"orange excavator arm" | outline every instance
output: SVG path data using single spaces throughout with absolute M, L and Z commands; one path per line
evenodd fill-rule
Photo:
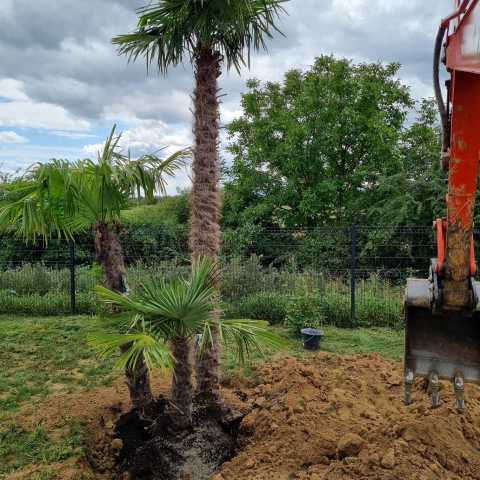
M 432 259 L 429 279 L 408 279 L 406 297 L 405 398 L 406 404 L 412 402 L 412 387 L 415 376 L 422 376 L 430 379 L 433 407 L 439 404 L 439 382 L 441 378 L 453 380 L 454 389 L 457 396 L 457 407 L 464 409 L 463 386 L 465 381 L 480 382 L 480 284 L 474 280 L 476 269 L 473 236 L 473 224 L 480 160 L 480 0 L 455 0 L 455 12 L 442 21 L 436 40 L 434 63 L 434 83 L 443 129 L 443 144 L 442 161 L 444 168 L 448 171 L 447 218 L 434 221 L 437 241 L 437 258 Z M 439 72 L 442 59 L 451 77 L 447 82 L 447 97 L 443 98 Z
M 452 77 L 447 84 L 448 93 L 447 104 L 442 104 L 443 100 L 438 98 L 441 114 L 448 116 L 444 122 L 444 152 L 445 166 L 449 172 L 449 187 L 447 197 L 447 217 L 444 229 L 444 251 L 438 251 L 438 258 L 445 258 L 444 263 L 438 261 L 437 272 L 444 279 L 442 304 L 444 308 L 451 309 L 468 308 L 473 300 L 470 279 L 476 272 L 472 239 L 474 210 L 476 198 L 480 156 L 480 6 L 479 0 L 467 1 L 457 1 L 458 10 L 453 15 L 443 21 L 440 30 L 446 32 L 446 65 Z

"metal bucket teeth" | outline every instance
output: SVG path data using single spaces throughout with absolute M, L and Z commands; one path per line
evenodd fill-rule
M 454 391 L 456 399 L 457 405 L 457 409 L 461 412 L 465 410 L 464 386 L 464 380 L 463 375 L 459 374 L 456 375 L 454 379 Z
M 440 383 L 438 375 L 439 374 L 433 373 L 430 376 L 430 386 L 431 392 L 432 408 L 436 408 L 440 406 Z
M 418 307 L 406 306 L 406 313 L 405 378 L 405 402 L 408 406 L 412 401 L 412 391 L 415 377 L 422 377 L 429 380 L 432 405 L 436 409 L 440 404 L 440 380 L 447 380 L 452 382 L 456 400 L 456 406 L 459 411 L 465 410 L 465 403 L 464 386 L 466 382 L 480 383 L 480 313 L 465 314 L 461 312 L 446 312 L 434 313 L 429 309 Z
M 414 375 L 413 371 L 409 370 L 407 370 L 405 374 L 405 400 L 404 400 L 406 405 L 410 405 L 412 402 L 412 393 L 414 382 Z

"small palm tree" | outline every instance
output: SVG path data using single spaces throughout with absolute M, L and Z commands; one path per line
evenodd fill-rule
M 215 307 L 217 266 L 209 260 L 200 258 L 193 262 L 190 278 L 178 278 L 170 282 L 150 280 L 132 297 L 109 290 L 104 287 L 97 287 L 97 293 L 105 302 L 130 312 L 135 316 L 128 333 L 123 335 L 107 334 L 98 334 L 91 337 L 90 342 L 103 356 L 109 356 L 117 351 L 119 347 L 126 347 L 117 365 L 122 368 L 135 365 L 142 352 L 149 369 L 155 366 L 168 367 L 173 366 L 171 397 L 174 408 L 172 412 L 176 418 L 179 427 L 185 428 L 191 424 L 193 388 L 192 381 L 192 370 L 189 359 L 189 345 L 193 337 L 201 335 L 202 340 L 199 350 L 200 357 L 212 343 L 212 329 L 219 327 L 219 338 L 229 346 L 233 347 L 241 362 L 253 351 L 262 351 L 263 346 L 278 348 L 285 343 L 268 328 L 268 322 L 243 320 L 222 320 L 218 325 L 212 320 Z
M 164 75 L 171 66 L 177 66 L 186 57 L 193 63 L 195 72 L 194 111 L 194 144 L 193 184 L 191 198 L 191 223 L 189 243 L 193 258 L 204 256 L 217 260 L 220 248 L 220 232 L 219 157 L 218 153 L 219 135 L 219 114 L 218 81 L 224 60 L 228 68 L 233 67 L 239 71 L 242 64 L 249 64 L 251 51 L 266 47 L 265 39 L 272 37 L 277 28 L 275 24 L 276 19 L 283 10 L 282 5 L 286 0 L 161 0 L 139 10 L 138 28 L 134 33 L 114 37 L 113 43 L 119 46 L 119 54 L 124 54 L 134 61 L 143 56 L 148 68 L 155 66 Z M 197 365 L 197 394 L 211 403 L 219 403 L 219 379 L 218 374 L 219 354 L 217 337 L 218 333 L 214 327 L 212 334 L 213 341 Z
M 119 150 L 120 135 L 116 135 L 114 126 L 96 162 L 86 159 L 71 163 L 63 160 L 54 160 L 46 164 L 35 164 L 23 179 L 5 186 L 4 200 L 0 209 L 0 226 L 21 236 L 28 242 L 42 236 L 45 242 L 54 237 L 64 237 L 73 240 L 76 232 L 93 228 L 97 259 L 103 270 L 107 287 L 118 292 L 126 292 L 124 257 L 118 234 L 121 228 L 120 218 L 122 210 L 129 208 L 129 202 L 134 197 L 142 195 L 148 199 L 153 199 L 156 191 L 165 192 L 165 177 L 173 175 L 189 154 L 189 150 L 182 150 L 165 159 L 150 154 L 134 161 Z M 153 400 L 148 371 L 141 357 L 134 368 L 127 368 L 125 372 L 133 406 L 141 407 Z

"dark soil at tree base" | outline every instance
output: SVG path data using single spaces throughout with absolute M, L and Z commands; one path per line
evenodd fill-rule
M 174 418 L 168 412 L 168 402 L 161 397 L 146 415 L 140 415 L 138 410 L 133 410 L 121 416 L 116 424 L 116 435 L 122 442 L 123 447 L 118 458 L 121 470 L 129 473 L 128 478 L 132 480 L 209 480 L 223 463 L 231 459 L 237 451 L 237 439 L 243 415 L 215 410 L 210 410 L 202 406 L 195 406 L 193 410 L 193 423 L 191 429 L 175 429 Z

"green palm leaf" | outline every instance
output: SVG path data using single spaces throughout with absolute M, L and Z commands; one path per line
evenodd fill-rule
M 270 328 L 268 322 L 249 320 L 216 320 L 215 307 L 216 291 L 214 287 L 218 280 L 219 270 L 216 264 L 208 259 L 201 258 L 192 263 L 192 272 L 188 279 L 178 278 L 168 283 L 162 280 L 151 280 L 146 282 L 134 296 L 114 292 L 100 286 L 96 288 L 97 295 L 106 303 L 120 307 L 133 314 L 142 315 L 148 322 L 150 330 L 154 336 L 166 342 L 201 334 L 200 355 L 214 340 L 213 330 L 218 326 L 221 339 L 228 349 L 232 349 L 242 363 L 254 353 L 263 353 L 265 349 L 276 350 L 283 348 L 288 344 L 279 335 Z
M 203 324 L 211 317 L 214 306 L 214 301 L 215 292 L 214 285 L 218 271 L 216 264 L 206 259 L 199 259 L 193 263 L 191 275 L 188 279 L 178 278 L 168 283 L 162 280 L 147 280 L 136 295 L 132 296 L 111 291 L 102 286 L 96 287 L 96 293 L 107 304 L 118 306 L 135 314 L 141 314 L 147 317 L 151 323 L 153 331 L 165 339 L 185 338 L 201 332 Z
M 288 342 L 272 329 L 266 321 L 242 319 L 222 319 L 219 324 L 220 339 L 226 348 L 234 353 L 236 357 L 241 363 L 245 363 L 246 359 L 256 353 L 262 355 L 267 351 L 275 351 L 283 349 L 288 346 Z M 212 339 L 212 323 L 205 323 L 200 350 L 200 356 Z
M 156 367 L 168 369 L 173 366 L 173 359 L 171 351 L 167 344 L 161 339 L 157 337 L 151 332 L 145 330 L 137 333 L 120 334 L 104 333 L 102 332 L 94 334 L 88 337 L 88 342 L 91 347 L 95 349 L 101 358 L 108 358 L 115 355 L 123 347 L 127 347 L 120 356 L 115 364 L 116 368 L 123 369 L 128 368 L 133 370 L 143 355 L 144 362 L 150 370 Z
M 127 56 L 130 62 L 144 56 L 148 68 L 156 64 L 160 72 L 165 73 L 169 66 L 175 66 L 182 62 L 185 56 L 192 58 L 200 48 L 206 48 L 218 51 L 225 57 L 228 68 L 234 66 L 238 71 L 243 63 L 250 64 L 252 50 L 266 49 L 265 38 L 271 38 L 274 32 L 279 32 L 275 21 L 284 10 L 283 5 L 287 0 L 160 0 L 140 9 L 137 30 L 129 34 L 116 36 L 112 41 L 118 48 L 119 53 Z

